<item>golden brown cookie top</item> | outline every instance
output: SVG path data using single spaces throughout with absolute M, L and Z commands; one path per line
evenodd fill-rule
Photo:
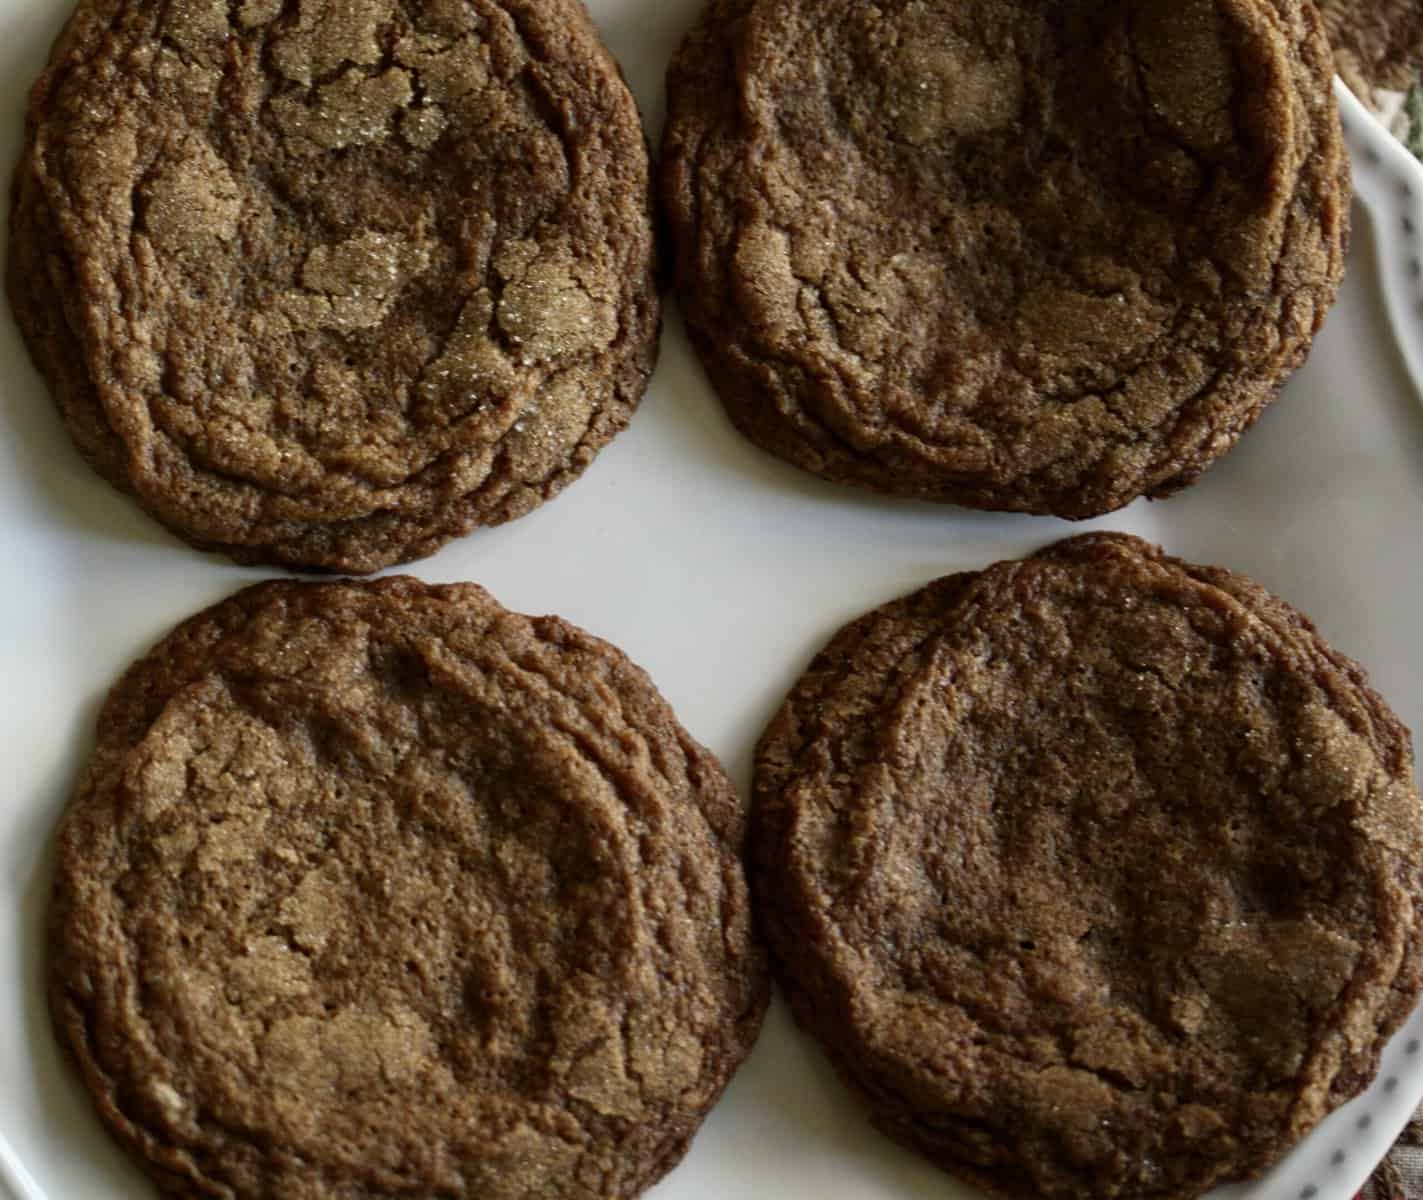
M 762 954 L 754 942 L 739 857 L 745 812 L 715 760 L 684 733 L 645 675 L 613 648 L 557 619 L 512 615 L 474 586 L 432 587 L 400 578 L 369 585 L 270 584 L 247 590 L 184 624 L 123 677 L 104 707 L 94 761 L 61 830 L 52 920 L 52 1011 L 106 1123 L 169 1192 L 263 1196 L 634 1197 L 672 1166 L 753 1041 L 767 994 Z
M 1182 1198 L 1261 1171 L 1368 1079 L 1384 1041 L 1410 1011 L 1419 991 L 1423 803 L 1413 783 L 1410 738 L 1351 662 L 1327 648 L 1306 619 L 1243 577 L 1174 560 L 1135 538 L 1102 533 L 1061 543 L 1032 558 L 940 580 L 845 627 L 814 661 L 764 735 L 756 761 L 753 883 L 783 983 L 800 1021 L 820 1038 L 884 1130 L 974 1184 L 1009 1196 Z
M 1155 0 L 1144 3 L 992 3 L 715 0 L 672 64 L 662 184 L 675 239 L 680 296 L 704 364 L 738 427 L 765 448 L 817 474 L 882 490 L 985 507 L 1084 517 L 1187 484 L 1236 440 L 1302 358 L 1338 286 L 1347 218 L 1347 168 L 1330 90 L 1332 67 L 1315 9 L 1296 0 Z

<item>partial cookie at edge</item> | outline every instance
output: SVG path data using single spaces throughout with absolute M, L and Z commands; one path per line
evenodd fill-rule
M 1385 1040 L 1416 1003 L 1423 964 L 1419 919 L 1423 807 L 1413 783 L 1410 738 L 1351 661 L 1329 649 L 1303 616 L 1242 577 L 1173 560 L 1134 538 L 1107 533 L 1068 540 L 1031 559 L 941 580 L 848 624 L 815 659 L 765 733 L 756 755 L 752 881 L 782 984 L 799 1021 L 821 1042 L 882 1129 L 974 1185 L 1005 1195 L 1182 1197 L 1262 1171 L 1331 1109 L 1365 1086 Z

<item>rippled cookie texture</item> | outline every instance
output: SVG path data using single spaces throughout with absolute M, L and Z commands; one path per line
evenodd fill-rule
M 1418 83 L 1423 66 L 1423 7 L 1415 0 L 1320 0 L 1319 4 L 1334 52 L 1339 73 L 1361 98 L 1370 100 L 1375 89 L 1406 91 Z
M 1315 7 L 1306 0 L 989 0 L 971 5 L 943 0 L 713 0 L 670 68 L 662 186 L 676 247 L 679 296 L 705 368 L 739 430 L 768 451 L 828 479 L 975 507 L 1086 517 L 1187 486 L 1237 441 L 1301 362 L 1337 291 L 1347 230 L 1349 182 L 1331 88 L 1331 56 Z
M 1305 617 L 1239 574 L 1183 563 L 1132 537 L 1098 533 L 1060 543 L 1031 558 L 945 578 L 847 625 L 813 662 L 765 733 L 756 755 L 752 879 L 779 976 L 800 1024 L 816 1036 L 884 1131 L 975 1186 L 1011 1197 L 1197 1197 L 1217 1183 L 1256 1176 L 1374 1074 L 1382 1045 L 1412 1008 L 1420 989 L 1423 816 L 1407 733 L 1352 662 L 1330 649 Z
M 100 713 L 97 750 L 61 826 L 51 916 L 50 1008 L 105 1124 L 170 1196 L 327 1198 L 437 1196 L 490 1200 L 633 1198 L 673 1167 L 755 1038 L 768 995 L 764 956 L 752 934 L 740 856 L 746 813 L 715 759 L 687 735 L 645 675 L 614 648 L 559 620 L 508 613 L 478 587 L 391 579 L 372 584 L 264 584 L 247 590 L 185 623 L 124 675 Z
M 635 103 L 578 0 L 82 0 L 31 95 L 25 147 L 15 178 L 7 281 L 16 316 L 76 443 L 98 471 L 186 540 L 242 560 L 363 572 L 430 553 L 450 538 L 521 515 L 561 490 L 631 418 L 653 365 L 658 322 L 647 154 Z

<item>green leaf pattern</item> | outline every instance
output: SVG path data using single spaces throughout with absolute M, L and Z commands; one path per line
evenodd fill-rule
M 1409 150 L 1416 156 L 1423 160 L 1423 76 L 1419 76 L 1408 93 L 1403 108 L 1403 116 L 1406 123 L 1406 130 L 1404 134 L 1404 141 Z

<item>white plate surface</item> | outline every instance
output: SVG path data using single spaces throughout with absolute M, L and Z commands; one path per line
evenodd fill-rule
M 1022 554 L 1081 527 L 1123 529 L 1162 542 L 1172 553 L 1245 571 L 1310 613 L 1333 644 L 1362 661 L 1408 725 L 1423 728 L 1423 413 L 1389 317 L 1420 319 L 1413 223 L 1405 227 L 1407 163 L 1356 115 L 1350 126 L 1367 198 L 1394 197 L 1377 227 L 1357 208 L 1348 281 L 1307 366 L 1239 447 L 1186 494 L 1080 526 L 883 499 L 823 484 L 761 454 L 733 433 L 695 363 L 675 312 L 667 321 L 660 367 L 637 420 L 562 498 L 510 526 L 475 535 L 410 568 L 427 581 L 478 580 L 514 609 L 560 613 L 620 645 L 651 672 L 687 726 L 718 753 L 744 789 L 755 736 L 810 656 L 844 620 L 941 575 Z M 124 666 L 181 618 L 265 574 L 193 552 L 171 538 L 96 478 L 72 450 L 9 319 L 0 323 L 0 725 L 8 792 L 0 803 L 0 1188 L 19 1200 L 150 1198 L 153 1192 L 102 1133 L 51 1039 L 41 990 L 41 934 L 51 832 L 89 745 L 98 700 Z M 946 1200 L 971 1193 L 875 1134 L 777 1002 L 758 1046 L 682 1164 L 652 1195 L 658 1200 Z M 1325 1123 L 1266 1180 L 1220 1194 L 1259 1200 L 1347 1200 L 1423 1096 L 1423 1010 L 1390 1045 L 1376 1085 Z M 698 0 L 594 0 L 593 10 L 625 68 L 654 134 L 662 122 L 661 77 L 672 48 L 694 16 Z M 24 88 L 40 66 L 66 6 L 49 0 L 0 0 L 0 163 L 16 156 Z

